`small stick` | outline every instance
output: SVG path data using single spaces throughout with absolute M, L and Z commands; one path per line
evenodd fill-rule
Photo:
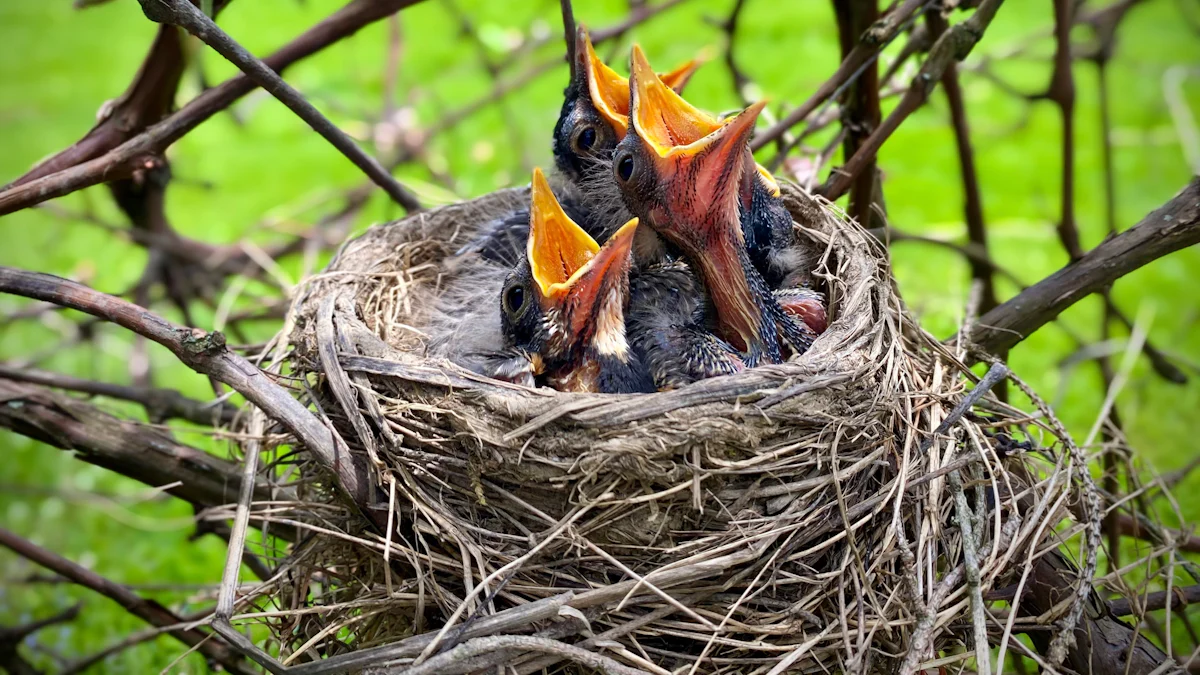
M 992 388 L 1010 375 L 1010 370 L 1002 363 L 996 362 L 991 365 L 988 371 L 972 391 L 968 393 L 935 430 L 933 434 L 922 443 L 919 450 L 922 454 L 928 451 L 937 437 L 945 433 L 952 425 L 956 423 Z
M 349 159 L 408 212 L 420 211 L 421 207 L 415 196 L 405 188 L 376 160 L 365 152 L 347 135 L 333 124 L 282 78 L 219 28 L 214 22 L 186 0 L 139 0 L 145 15 L 152 21 L 181 27 L 207 44 L 244 72 L 248 77 L 279 100 Z

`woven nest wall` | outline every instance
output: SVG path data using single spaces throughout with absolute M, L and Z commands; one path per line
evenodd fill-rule
M 971 645 L 971 596 L 1015 578 L 1035 550 L 1081 534 L 1083 575 L 1093 573 L 1097 544 L 1085 494 L 1092 488 L 1079 458 L 1061 450 L 1055 432 L 991 398 L 939 436 L 932 433 L 968 391 L 969 377 L 957 358 L 914 325 L 897 297 L 884 250 L 866 231 L 795 187 L 783 186 L 800 237 L 818 253 L 817 276 L 830 300 L 830 326 L 807 353 L 793 360 L 660 393 L 616 396 L 563 393 L 496 382 L 425 354 L 425 326 L 438 293 L 456 271 L 450 257 L 491 215 L 527 204 L 528 189 L 510 189 L 373 228 L 344 247 L 326 271 L 308 283 L 293 308 L 292 367 L 344 440 L 349 456 L 369 467 L 374 512 L 333 517 L 306 542 L 308 567 L 279 582 L 272 592 L 284 610 L 322 606 L 320 622 L 288 621 L 272 624 L 285 654 L 360 650 L 437 630 L 436 644 L 390 654 L 393 667 L 441 658 L 433 672 L 468 672 L 501 662 L 523 672 L 622 667 L 649 672 L 769 673 L 826 670 L 891 671 L 908 652 L 939 653 Z M 492 631 L 556 638 L 602 660 L 543 653 L 538 646 L 505 642 L 452 664 L 439 647 Z M 308 463 L 307 517 L 343 508 L 326 490 L 321 468 Z M 1040 620 L 1049 623 L 1080 608 L 1067 602 Z M 394 537 L 370 529 L 371 519 L 399 526 Z M 1015 437 L 1031 440 L 1037 453 L 1013 451 Z M 516 616 L 524 624 L 494 628 L 494 617 Z

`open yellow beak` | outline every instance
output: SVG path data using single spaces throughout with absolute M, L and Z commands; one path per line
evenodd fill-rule
M 555 196 L 541 170 L 534 168 L 532 184 L 530 230 L 527 246 L 527 253 L 533 277 L 543 298 L 552 298 L 563 294 L 569 286 L 571 278 L 590 261 L 594 258 L 600 247 L 592 237 L 567 216 Z
M 640 47 L 635 45 L 633 49 L 631 82 L 632 118 L 640 136 L 662 157 L 689 157 L 705 151 L 712 143 L 701 143 L 706 137 L 744 117 L 752 108 L 755 112 L 749 117 L 751 134 L 757 116 L 765 106 L 765 102 L 756 103 L 735 117 L 722 121 L 692 106 L 661 78 L 654 73 Z M 756 163 L 756 169 L 764 185 L 772 196 L 780 195 L 778 184 L 768 170 Z M 739 127 L 729 131 L 741 134 L 743 130 Z
M 581 65 L 587 76 L 590 97 L 593 105 L 617 133 L 618 139 L 623 138 L 628 129 L 630 104 L 629 81 L 604 63 L 597 53 L 585 29 L 581 27 L 577 32 L 576 41 L 576 53 L 581 55 Z M 665 86 L 677 92 L 681 91 L 702 62 L 696 58 L 661 76 Z

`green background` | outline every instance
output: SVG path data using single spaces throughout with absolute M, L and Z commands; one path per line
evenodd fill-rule
M 200 607 L 220 575 L 224 546 L 213 536 L 192 543 L 189 507 L 8 432 L 0 432 L 0 525 L 131 586 L 185 611 Z M 338 194 L 363 181 L 358 171 L 277 102 L 258 91 L 177 143 L 170 151 L 174 174 L 167 210 L 174 226 L 187 236 L 214 243 L 277 241 L 283 233 L 301 231 L 339 205 Z M 1067 262 L 1053 229 L 1059 213 L 1060 127 L 1057 110 L 1048 101 L 1030 103 L 1006 93 L 970 69 L 992 54 L 992 69 L 1014 87 L 1033 94 L 1048 83 L 1052 8 L 1050 0 L 1007 0 L 962 75 L 989 231 L 997 260 L 1025 283 L 1035 282 Z M 91 126 L 102 103 L 120 95 L 156 32 L 133 0 L 120 0 L 79 12 L 66 0 L 0 0 L 0 182 L 14 179 L 38 160 L 75 141 Z M 1121 28 L 1111 78 L 1119 228 L 1127 228 L 1178 191 L 1191 176 L 1180 132 L 1165 103 L 1164 72 L 1188 68 L 1182 99 L 1193 126 L 1200 115 L 1200 9 L 1193 0 L 1152 0 L 1137 7 Z M 1195 247 L 1154 263 L 1115 284 L 1114 297 L 1126 313 L 1147 322 L 1150 338 L 1193 378 L 1184 386 L 1165 383 L 1139 358 L 1117 401 L 1131 444 L 1147 466 L 1165 472 L 1195 458 L 1200 427 L 1200 293 L 1195 289 L 1200 253 Z M 426 165 L 454 180 L 445 186 L 423 166 L 404 166 L 396 173 L 430 204 L 526 182 L 531 164 L 552 166 L 549 138 L 567 75 L 563 65 L 430 141 Z M 905 231 L 961 243 L 964 231 L 958 165 L 944 95 L 937 89 L 928 104 L 904 124 L 879 155 L 891 223 Z M 740 25 L 736 59 L 778 111 L 781 103 L 797 104 L 827 78 L 839 62 L 832 12 L 827 1 L 749 2 Z M 417 134 L 444 114 L 485 96 L 493 85 L 447 4 L 432 0 L 402 12 L 402 56 L 396 88 L 400 118 Z M 41 211 L 26 211 L 0 219 L 0 263 L 75 277 L 109 293 L 128 289 L 141 272 L 146 254 L 97 224 Z M 368 140 L 381 112 L 388 29 L 384 21 L 292 68 L 286 78 L 343 128 Z M 110 602 L 77 588 L 23 582 L 36 568 L 0 551 L 0 625 L 14 625 L 85 600 L 79 620 L 38 634 L 38 645 L 65 658 L 81 657 L 143 626 Z M 1051 324 L 1017 348 L 1010 364 L 1048 399 L 1080 438 L 1091 428 L 1104 395 L 1094 362 L 1065 368 L 1077 345 L 1058 324 Z M 102 380 L 128 382 L 131 340 L 120 330 L 105 326 L 89 348 L 55 348 L 72 331 L 71 316 L 55 314 L 38 325 L 0 326 L 0 360 L 38 355 L 40 367 Z M 964 308 L 970 278 L 965 263 L 949 250 L 917 243 L 898 243 L 893 250 L 896 276 L 907 303 L 936 336 L 952 334 Z M 1105 237 L 1104 201 L 1096 69 L 1084 61 L 1074 65 L 1078 93 L 1076 213 L 1086 248 Z M 633 40 L 643 45 L 653 62 L 665 69 L 723 43 L 722 33 L 705 19 L 724 17 L 732 3 L 691 0 L 636 29 L 610 55 L 622 55 Z M 525 35 L 551 35 L 551 41 L 507 72 L 513 77 L 561 51 L 556 2 L 515 3 L 459 0 L 493 60 Z M 223 28 L 257 54 L 266 54 L 340 6 L 335 0 L 238 0 L 221 15 Z M 727 71 L 718 59 L 701 68 L 687 91 L 690 101 L 719 112 L 739 107 Z M 153 673 L 183 651 L 172 639 L 164 638 L 113 657 L 101 671 Z M 203 397 L 208 384 L 156 347 L 149 348 L 156 383 Z M 93 212 L 96 220 L 121 226 L 121 218 L 103 187 L 59 199 L 62 209 Z M 1101 303 L 1094 297 L 1065 312 L 1061 321 L 1090 342 L 1098 338 Z M 579 2 L 576 17 L 593 28 L 613 25 L 629 10 L 625 2 Z M 1200 516 L 1200 481 L 1188 480 L 1177 493 L 1186 522 Z M 355 224 L 357 230 L 399 214 L 377 194 Z M 232 67 L 201 47 L 203 71 L 214 84 L 234 73 Z M 228 456 L 227 444 L 181 430 L 180 439 Z M 204 661 L 191 655 L 174 672 L 202 672 Z M 23 652 L 45 666 L 55 658 L 32 644 Z M 237 305 L 247 307 L 264 288 L 252 283 Z M 195 74 L 185 77 L 182 98 L 199 91 Z M 0 316 L 25 304 L 0 296 Z M 101 400 L 107 409 L 138 416 L 137 409 Z M 199 309 L 195 321 L 211 329 L 213 312 Z M 279 327 L 265 322 L 252 338 L 265 338 Z M 1113 345 L 1119 360 L 1127 335 L 1119 330 Z M 303 269 L 293 261 L 284 267 L 294 282 Z M 1011 283 L 999 282 L 1003 298 L 1017 291 Z M 180 316 L 162 303 L 155 307 L 177 321 Z M 1085 43 L 1092 35 L 1081 27 L 1074 38 Z

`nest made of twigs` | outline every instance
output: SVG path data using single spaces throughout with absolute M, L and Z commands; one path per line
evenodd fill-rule
M 438 645 L 463 641 L 488 617 L 543 601 L 569 607 L 525 630 L 640 671 L 662 673 L 695 663 L 695 672 L 748 673 L 892 669 L 908 651 L 921 657 L 971 642 L 972 598 L 1006 578 L 1059 528 L 1065 532 L 1087 482 L 1079 458 L 1067 452 L 1004 456 L 992 431 L 1029 423 L 1020 413 L 991 399 L 988 415 L 966 417 L 937 438 L 932 433 L 966 391 L 966 368 L 911 321 L 897 296 L 884 250 L 865 230 L 793 186 L 785 186 L 785 200 L 797 223 L 797 235 L 821 253 L 814 271 L 830 298 L 830 326 L 807 353 L 789 361 L 652 395 L 570 394 L 504 384 L 425 355 L 424 328 L 437 294 L 455 270 L 446 260 L 493 214 L 527 202 L 528 189 L 506 190 L 373 228 L 344 247 L 325 272 L 310 282 L 293 306 L 292 365 L 357 460 L 370 465 L 375 515 L 398 527 L 382 535 L 363 526 L 317 537 L 309 575 L 297 574 L 275 592 L 285 608 L 325 604 L 321 625 L 275 627 L 286 654 L 324 642 L 326 654 L 387 643 L 447 625 Z M 499 662 L 528 673 L 565 659 L 611 670 L 613 664 L 506 643 L 460 663 L 430 647 L 437 672 L 462 672 Z M 409 664 L 418 654 L 406 652 L 390 662 Z M 329 493 L 315 488 L 309 499 L 331 501 Z M 312 596 L 312 580 L 319 579 L 325 596 Z M 1085 540 L 1093 569 L 1096 542 Z M 303 470 L 320 484 L 320 467 Z M 1051 619 L 1078 608 L 1067 602 Z

